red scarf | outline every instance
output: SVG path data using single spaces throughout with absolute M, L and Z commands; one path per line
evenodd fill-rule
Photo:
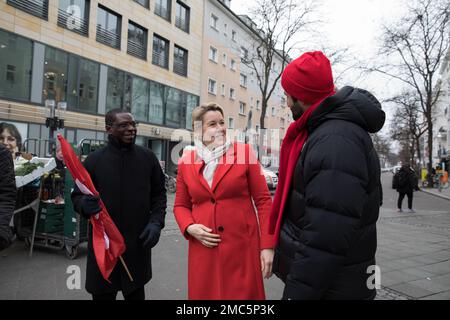
M 278 241 L 281 225 L 282 217 L 286 202 L 291 188 L 290 188 L 295 168 L 303 147 L 308 137 L 307 124 L 312 114 L 323 101 L 325 99 L 330 96 L 335 94 L 335 90 L 308 108 L 299 119 L 291 124 L 288 129 L 283 141 L 280 153 L 279 180 L 274 199 L 269 221 L 269 233 L 274 234 L 275 244 L 276 245 Z

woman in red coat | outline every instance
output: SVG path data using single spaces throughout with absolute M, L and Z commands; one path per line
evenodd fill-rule
M 179 163 L 177 182 L 177 189 L 174 210 L 175 217 L 182 233 L 189 240 L 188 267 L 188 299 L 220 299 L 225 300 L 246 299 L 250 300 L 265 299 L 263 276 L 267 278 L 272 275 L 273 239 L 268 233 L 268 217 L 272 202 L 268 188 L 260 166 L 250 147 L 244 144 L 231 143 L 226 140 L 226 131 L 222 109 L 214 103 L 194 108 L 193 115 L 195 142 L 195 148 L 185 152 Z

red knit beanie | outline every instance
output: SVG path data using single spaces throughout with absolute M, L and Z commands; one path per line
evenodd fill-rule
M 296 99 L 306 103 L 314 103 L 320 100 L 334 90 L 334 86 L 332 72 L 330 62 L 326 56 L 319 51 L 305 53 L 288 65 L 283 72 L 281 80 L 281 85 L 287 94 Z

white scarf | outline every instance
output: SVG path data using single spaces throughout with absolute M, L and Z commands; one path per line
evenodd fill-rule
M 194 139 L 194 144 L 196 148 L 197 155 L 205 162 L 205 166 L 203 171 L 203 175 L 209 186 L 212 187 L 213 177 L 219 163 L 219 159 L 226 153 L 231 145 L 231 141 L 227 140 L 226 143 L 211 150 L 203 144 L 200 140 Z

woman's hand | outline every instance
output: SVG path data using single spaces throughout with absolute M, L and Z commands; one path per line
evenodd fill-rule
M 272 266 L 274 255 L 274 250 L 272 249 L 262 249 L 260 255 L 261 263 L 261 267 L 262 273 L 264 278 L 269 279 L 272 275 Z
M 211 233 L 212 229 L 208 228 L 205 226 L 201 224 L 192 224 L 187 227 L 186 231 L 192 236 L 205 246 L 209 248 L 213 248 L 217 246 L 221 242 L 220 235 Z

